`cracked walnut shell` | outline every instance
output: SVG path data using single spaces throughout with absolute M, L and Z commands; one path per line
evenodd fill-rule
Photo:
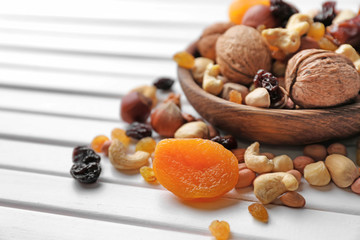
M 314 49 L 308 49 L 298 53 L 289 60 L 285 76 L 285 87 L 294 103 L 304 108 L 319 108 L 335 106 L 346 103 L 357 96 L 360 89 L 360 77 L 353 64 L 348 58 L 330 51 Z
M 242 25 L 236 25 L 227 30 L 223 35 L 219 37 L 216 46 L 216 58 L 217 62 L 220 66 L 221 74 L 232 82 L 240 83 L 246 85 L 250 85 L 252 82 L 254 77 L 259 69 L 263 69 L 266 71 L 270 71 L 271 67 L 271 55 L 269 50 L 260 33 L 253 28 Z

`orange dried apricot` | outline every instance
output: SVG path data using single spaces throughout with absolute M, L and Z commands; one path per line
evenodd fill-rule
M 94 151 L 98 153 L 102 152 L 101 150 L 105 142 L 109 140 L 109 138 L 107 136 L 103 135 L 99 135 L 97 136 L 93 139 L 91 143 L 91 147 Z
M 223 147 L 222 145 L 212 141 L 203 139 L 197 139 L 165 139 L 159 142 L 156 147 L 153 163 L 153 167 L 156 177 L 160 184 L 177 196 L 183 199 L 207 199 L 219 197 L 234 188 L 238 179 L 238 161 L 232 152 Z
M 268 222 L 268 213 L 266 209 L 262 204 L 258 203 L 252 203 L 248 208 L 248 210 L 253 217 L 259 221 L 266 223 Z
M 256 5 L 262 4 L 263 5 L 270 6 L 270 1 L 268 0 L 235 0 L 230 4 L 229 11 L 229 15 L 230 21 L 236 24 L 241 24 L 242 20 L 243 17 L 247 10 L 252 7 Z
M 189 53 L 185 51 L 184 51 L 176 53 L 173 57 L 173 59 L 178 65 L 179 66 L 188 69 L 192 69 L 194 67 L 195 63 L 195 58 Z

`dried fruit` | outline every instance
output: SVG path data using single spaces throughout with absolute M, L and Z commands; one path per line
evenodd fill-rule
M 185 51 L 181 52 L 179 52 L 174 55 L 173 58 L 173 59 L 178 65 L 180 67 L 188 69 L 192 69 L 195 63 L 195 58 L 189 53 Z
M 100 153 L 101 151 L 101 149 L 104 143 L 110 139 L 106 136 L 102 135 L 99 135 L 97 136 L 93 139 L 91 143 L 91 147 L 95 152 Z
M 152 104 L 153 103 L 151 99 L 147 97 L 145 97 L 142 93 L 135 91 L 129 93 L 122 98 L 121 103 L 121 111 L 120 109 L 121 117 L 126 122 L 130 123 L 134 122 L 134 121 L 145 122 L 149 115 L 150 115 Z
M 229 238 L 230 234 L 230 225 L 225 221 L 214 220 L 211 224 L 210 223 L 209 229 L 212 235 L 218 240 L 226 240 Z
M 160 184 L 177 196 L 183 199 L 209 199 L 219 197 L 234 188 L 238 179 L 238 162 L 235 156 L 221 145 L 212 141 L 198 138 L 196 139 L 164 139 L 157 144 L 155 151 L 153 163 L 153 168 L 156 176 Z
M 337 24 L 334 24 L 328 27 L 328 31 L 332 37 L 333 37 L 335 42 L 337 45 L 346 44 L 346 43 L 352 45 L 359 53 L 360 49 L 360 15 L 357 15 L 357 16 L 351 19 L 342 22 Z
M 235 90 L 231 90 L 229 93 L 229 101 L 240 104 L 242 104 L 242 100 L 243 101 L 241 93 Z
M 252 203 L 248 208 L 249 213 L 257 220 L 262 222 L 267 223 L 269 218 L 268 213 L 266 209 L 263 204 L 257 203 Z
M 100 156 L 96 154 L 93 150 L 88 147 L 84 146 L 79 146 L 73 149 L 73 161 L 74 163 L 70 171 L 70 174 L 77 180 L 82 183 L 88 184 L 96 182 L 101 172 L 100 160 Z
M 152 183 L 156 182 L 156 179 L 155 174 L 152 168 L 145 166 L 144 166 L 140 168 L 140 173 L 146 182 Z
M 277 21 L 279 21 L 281 26 L 284 27 L 285 27 L 289 18 L 294 14 L 299 12 L 295 7 L 281 0 L 271 0 L 270 3 L 270 10 Z
M 169 78 L 161 78 L 157 79 L 154 83 L 154 86 L 158 89 L 164 90 L 168 90 L 171 89 L 171 88 L 175 81 L 173 79 Z
M 237 143 L 236 139 L 232 136 L 231 135 L 227 135 L 227 136 L 220 137 L 222 136 L 217 136 L 211 139 L 211 141 L 213 141 L 219 143 L 225 147 L 225 148 L 229 150 L 237 148 Z
M 147 152 L 151 154 L 154 152 L 156 146 L 156 142 L 153 138 L 149 137 L 144 137 L 146 138 L 142 138 L 136 145 L 136 151 L 142 151 Z
M 267 0 L 234 0 L 231 4 L 229 8 L 229 15 L 230 21 L 236 24 L 241 24 L 242 22 L 243 17 L 249 8 L 250 8 L 256 5 L 260 4 L 268 6 L 269 5 L 269 1 Z
M 333 20 L 336 16 L 336 9 L 335 11 L 336 2 L 330 1 L 326 2 L 325 1 L 322 5 L 322 10 L 314 17 L 314 21 L 316 22 L 320 22 L 327 26 L 331 25 Z
M 311 24 L 310 28 L 307 34 L 307 36 L 312 38 L 318 41 L 319 40 L 324 36 L 325 32 L 325 25 L 323 23 L 317 22 L 313 22 L 315 23 Z
M 269 72 L 264 71 L 266 70 L 260 69 L 257 73 L 254 78 L 254 83 L 255 87 L 262 87 L 266 89 L 269 92 L 270 96 L 271 103 L 274 104 L 282 99 L 283 95 L 280 89 L 279 84 L 279 83 L 276 77 Z
M 125 147 L 128 147 L 131 141 L 131 137 L 130 139 L 126 134 L 126 131 L 122 129 L 118 128 L 114 128 L 111 133 L 111 138 L 112 140 L 117 139 L 124 144 Z
M 79 146 L 75 148 L 74 148 L 72 156 L 73 163 L 76 164 L 94 162 L 100 162 L 100 156 L 95 153 L 93 149 L 92 149 L 87 146 Z
M 152 130 L 150 126 L 146 124 L 137 122 L 134 122 L 127 128 L 126 133 L 127 136 L 130 137 L 137 139 L 141 139 L 147 137 L 151 137 L 152 135 Z

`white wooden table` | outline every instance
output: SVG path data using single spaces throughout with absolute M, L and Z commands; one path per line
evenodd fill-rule
M 360 196 L 332 185 L 320 188 L 311 187 L 303 180 L 299 192 L 308 200 L 305 209 L 293 209 L 275 204 L 268 206 L 270 221 L 266 224 L 255 221 L 248 212 L 247 207 L 255 198 L 250 188 L 234 190 L 215 202 L 201 203 L 182 202 L 160 186 L 147 184 L 139 174 L 131 174 L 117 171 L 110 164 L 107 158 L 102 159 L 103 170 L 98 183 L 91 186 L 80 185 L 69 175 L 72 149 L 79 144 L 87 144 L 98 134 L 109 135 L 114 126 L 123 128 L 127 125 L 119 119 L 120 98 L 131 89 L 142 84 L 150 84 L 158 77 L 167 76 L 176 78 L 176 65 L 170 60 L 174 53 L 185 48 L 188 43 L 197 38 L 205 26 L 217 21 L 227 20 L 227 10 L 230 0 L 221 1 L 211 0 L 64 0 L 60 1 L 40 0 L 0 0 L 0 217 L 0 239 L 65 239 L 213 239 L 208 230 L 209 225 L 214 219 L 225 220 L 230 223 L 233 239 L 360 239 Z M 280 147 L 262 146 L 265 151 L 297 157 L 302 151 L 301 147 Z M 320 0 L 306 0 L 301 3 L 292 1 L 302 10 L 320 6 Z M 338 3 L 339 8 L 359 8 L 359 0 L 345 0 Z M 354 139 L 346 139 L 350 158 L 355 159 Z M 184 97 L 181 97 L 185 111 L 197 115 Z M 177 82 L 173 90 L 182 92 Z M 250 142 L 240 142 L 245 147 Z

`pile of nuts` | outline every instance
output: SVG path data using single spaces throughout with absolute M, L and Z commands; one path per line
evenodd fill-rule
M 315 10 L 308 13 L 301 13 L 293 6 L 281 0 L 262 1 L 262 0 L 248 2 L 244 0 L 235 0 L 230 7 L 230 23 L 215 23 L 205 29 L 196 44 L 195 58 L 191 59 L 191 55 L 184 52 L 179 53 L 174 56 L 174 60 L 181 66 L 191 70 L 194 80 L 207 92 L 235 103 L 264 108 L 319 108 L 332 107 L 353 102 L 358 97 L 360 89 L 360 57 L 358 51 L 360 51 L 360 15 L 350 10 L 337 11 L 335 2 L 325 2 L 320 11 Z

